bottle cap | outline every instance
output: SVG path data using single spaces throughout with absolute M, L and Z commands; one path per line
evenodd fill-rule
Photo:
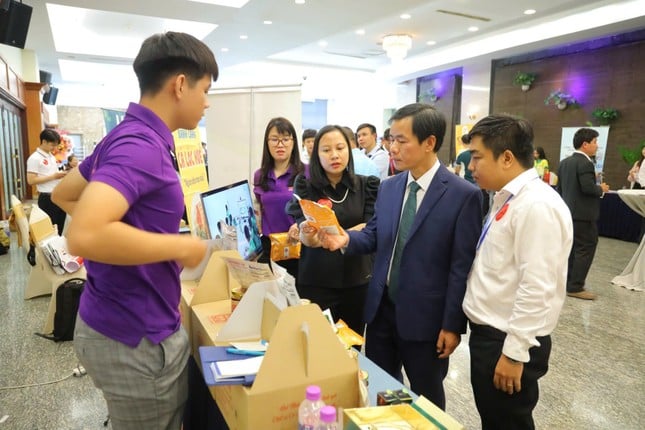
M 321 409 L 320 414 L 320 418 L 322 422 L 327 423 L 335 422 L 336 420 L 336 408 L 332 406 L 326 406 Z
M 306 388 L 306 398 L 311 401 L 316 401 L 320 399 L 321 397 L 321 390 L 319 386 L 315 385 L 311 385 Z

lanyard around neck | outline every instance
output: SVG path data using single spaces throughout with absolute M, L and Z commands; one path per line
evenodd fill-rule
M 476 250 L 478 250 L 485 238 L 492 223 L 493 219 L 497 219 L 501 212 L 507 210 L 508 205 L 510 201 L 514 196 L 512 193 L 505 201 L 497 211 L 493 217 L 490 212 L 482 231 L 482 232 L 478 241 Z

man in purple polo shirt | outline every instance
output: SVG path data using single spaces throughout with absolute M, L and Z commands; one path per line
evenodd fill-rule
M 218 78 L 218 67 L 213 54 L 205 44 L 188 34 L 169 32 L 152 36 L 144 41 L 133 65 L 141 91 L 140 103 L 131 103 L 123 121 L 103 139 L 89 158 L 67 175 L 54 191 L 52 199 L 72 217 L 67 237 L 70 251 L 85 258 L 88 278 L 81 300 L 74 338 L 76 353 L 97 387 L 103 392 L 114 429 L 180 429 L 187 392 L 187 364 L 189 348 L 186 332 L 181 329 L 178 308 L 180 297 L 179 273 L 182 266 L 195 267 L 205 255 L 206 245 L 198 239 L 177 234 L 184 207 L 182 192 L 174 161 L 172 131 L 179 128 L 194 129 L 208 106 L 207 93 L 212 81 Z

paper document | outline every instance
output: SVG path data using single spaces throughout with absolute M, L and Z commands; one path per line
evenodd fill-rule
M 276 279 L 268 264 L 254 262 L 236 258 L 222 257 L 226 263 L 231 275 L 242 287 L 243 291 L 247 290 L 252 283 L 272 280 Z
M 232 360 L 212 362 L 210 366 L 215 376 L 216 381 L 224 379 L 257 374 L 262 363 L 264 356 L 258 356 L 254 357 L 237 360 Z

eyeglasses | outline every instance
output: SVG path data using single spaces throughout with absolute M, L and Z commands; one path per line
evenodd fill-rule
M 285 147 L 293 142 L 293 138 L 291 137 L 286 137 L 278 138 L 276 137 L 272 137 L 268 139 L 268 142 L 273 146 L 278 146 L 281 142 Z

